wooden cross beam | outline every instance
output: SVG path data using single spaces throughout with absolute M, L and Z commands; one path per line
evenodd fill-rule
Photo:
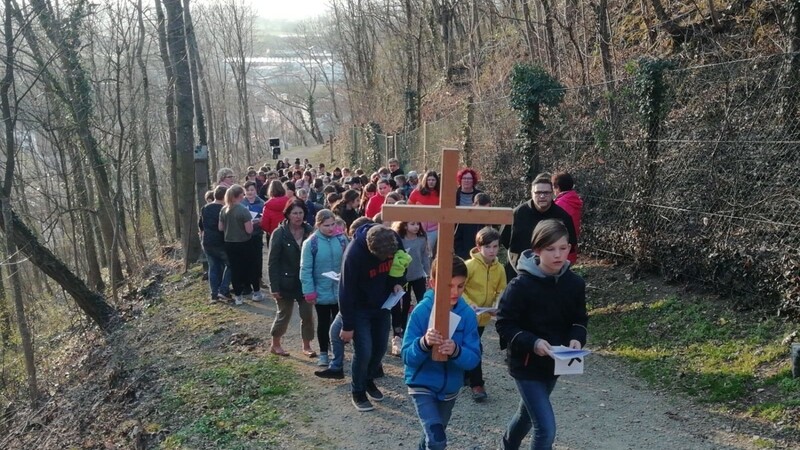
M 452 278 L 452 265 L 454 250 L 454 233 L 456 224 L 511 224 L 513 219 L 513 209 L 507 208 L 456 206 L 457 174 L 459 163 L 459 151 L 455 149 L 443 149 L 441 161 L 440 184 L 440 206 L 406 205 L 383 205 L 382 210 L 382 219 L 388 221 L 438 222 L 439 226 L 438 234 L 436 276 L 434 312 L 434 326 L 444 337 L 449 336 L 449 316 L 451 309 L 449 302 L 450 283 Z M 439 353 L 436 347 L 431 355 L 435 361 L 447 361 L 447 356 Z

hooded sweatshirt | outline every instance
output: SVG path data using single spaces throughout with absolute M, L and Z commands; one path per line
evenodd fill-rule
M 497 319 L 496 328 L 502 342 L 507 343 L 507 360 L 509 373 L 516 379 L 533 379 L 544 380 L 554 378 L 554 360 L 549 356 L 539 356 L 534 353 L 535 342 L 539 339 L 544 339 L 553 346 L 558 345 L 568 346 L 571 340 L 578 340 L 583 347 L 586 343 L 588 316 L 586 310 L 584 280 L 569 269 L 569 262 L 565 264 L 557 275 L 546 275 L 540 270 L 538 257 L 530 250 L 526 250 L 519 258 L 517 269 L 519 274 L 509 284 L 501 297 Z
M 583 201 L 573 189 L 568 191 L 562 192 L 555 199 L 554 203 L 560 207 L 569 214 L 572 219 L 574 228 L 575 228 L 576 240 L 579 240 L 581 231 L 581 224 Z M 572 247 L 568 258 L 572 264 L 576 262 L 578 250 L 577 245 Z
M 367 233 L 375 224 L 365 224 L 356 230 L 353 240 L 347 247 L 344 254 L 339 286 L 339 305 L 343 321 L 343 331 L 350 331 L 354 330 L 354 315 L 357 309 L 378 310 L 387 299 L 395 285 L 403 285 L 406 281 L 405 276 L 399 277 L 390 277 L 389 272 L 393 262 L 393 256 L 385 260 L 380 260 L 369 251 L 366 240 Z M 398 249 L 404 249 L 400 236 L 394 233 L 397 241 Z
M 461 317 L 452 338 L 456 345 L 454 353 L 444 362 L 433 361 L 431 357 L 431 349 L 425 345 L 423 338 L 427 331 L 434 304 L 434 291 L 430 288 L 425 294 L 422 301 L 412 311 L 403 337 L 402 354 L 404 365 L 404 381 L 408 385 L 410 393 L 429 393 L 435 395 L 439 401 L 453 399 L 464 383 L 464 372 L 475 368 L 480 361 L 481 353 L 476 317 L 471 307 L 460 297 L 451 311 Z
M 505 270 L 496 258 L 491 264 L 486 264 L 478 249 L 476 248 L 471 251 L 471 258 L 466 263 L 468 271 L 468 276 L 465 284 L 464 297 L 468 304 L 479 307 L 492 307 L 495 303 L 499 296 L 505 289 L 507 284 Z M 491 315 L 487 313 L 483 313 L 478 316 L 479 321 L 478 326 L 484 327 L 491 321 Z

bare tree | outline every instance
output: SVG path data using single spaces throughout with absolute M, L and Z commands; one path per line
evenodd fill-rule
M 193 100 L 191 76 L 187 55 L 184 17 L 180 0 L 163 0 L 167 18 L 167 40 L 172 68 L 175 79 L 176 141 L 176 148 L 178 152 L 179 170 L 179 207 L 181 211 L 182 226 L 185 231 L 182 241 L 184 252 L 184 267 L 187 271 L 189 266 L 195 262 L 200 255 L 200 243 L 197 234 L 190 232 L 197 220 L 197 209 L 195 201 L 194 151 L 193 118 Z

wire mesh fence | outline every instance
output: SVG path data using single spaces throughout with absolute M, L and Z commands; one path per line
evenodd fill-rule
M 790 54 L 775 56 L 667 71 L 664 76 L 666 94 L 664 119 L 659 122 L 657 137 L 642 123 L 641 102 L 633 77 L 616 81 L 612 87 L 604 84 L 567 90 L 562 105 L 542 111 L 546 129 L 540 134 L 539 153 L 542 171 L 569 171 L 577 181 L 576 189 L 585 201 L 581 251 L 614 259 L 632 260 L 644 267 L 655 268 L 668 279 L 700 281 L 722 293 L 750 294 L 742 297 L 751 303 L 800 312 L 800 123 L 796 103 L 800 103 L 798 77 L 789 75 Z M 494 204 L 512 206 L 528 199 L 529 187 L 522 180 L 526 170 L 516 146 L 517 118 L 508 105 L 508 98 L 476 99 L 471 103 L 473 122 L 468 128 L 465 112 L 459 110 L 410 132 L 389 136 L 377 133 L 372 146 L 362 128 L 354 128 L 343 152 L 353 164 L 370 170 L 384 164 L 389 157 L 397 157 L 405 169 L 423 170 L 438 167 L 441 147 L 462 148 L 462 161 L 478 170 L 482 178 L 481 187 L 491 195 Z

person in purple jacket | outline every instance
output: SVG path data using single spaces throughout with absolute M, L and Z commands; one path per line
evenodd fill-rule
M 358 411 L 369 411 L 374 409 L 367 396 L 376 401 L 382 401 L 384 397 L 373 381 L 379 373 L 381 361 L 386 352 L 390 325 L 390 310 L 381 308 L 391 293 L 400 291 L 405 283 L 405 275 L 390 276 L 395 253 L 403 248 L 400 236 L 389 228 L 376 224 L 365 224 L 356 231 L 353 240 L 345 250 L 340 278 L 339 293 L 339 307 L 342 318 L 342 330 L 339 335 L 345 343 L 354 341 L 354 353 L 351 366 L 351 381 L 352 402 Z

